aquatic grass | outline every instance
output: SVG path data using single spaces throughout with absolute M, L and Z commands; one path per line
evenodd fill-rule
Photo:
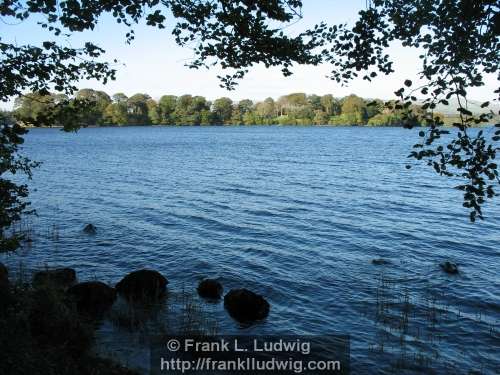
M 31 283 L 31 277 L 23 261 L 19 261 L 17 266 L 14 272 L 11 276 L 11 283 L 17 288 L 24 288 L 28 287 Z
M 55 223 L 48 227 L 47 232 L 47 238 L 53 241 L 58 241 L 60 238 L 60 234 L 59 227 Z
M 2 248 L 0 248 L 0 253 L 8 253 L 18 249 L 23 246 L 26 247 L 30 247 L 34 237 L 34 226 L 32 218 L 30 215 L 23 215 L 19 220 L 15 221 L 11 224 L 9 228 L 4 229 L 6 235 L 9 239 L 4 240 Z
M 481 310 L 474 313 L 464 314 L 459 307 L 453 307 L 440 301 L 446 301 L 445 293 L 429 283 L 425 289 L 423 296 L 411 292 L 410 285 L 410 279 L 390 278 L 383 273 L 379 275 L 375 293 L 375 309 L 374 320 L 376 327 L 375 342 L 368 346 L 369 351 L 378 355 L 386 355 L 390 363 L 389 368 L 397 374 L 405 370 L 412 370 L 423 371 L 430 374 L 439 373 L 439 369 L 445 369 L 454 373 L 461 373 L 465 369 L 460 369 L 458 365 L 449 360 L 443 351 L 447 344 L 448 330 L 456 320 L 467 318 L 467 324 L 473 325 L 474 332 L 487 334 L 493 342 L 498 338 L 498 322 L 485 321 L 484 314 Z M 483 374 L 485 364 L 471 363 L 470 373 Z
M 137 333 L 146 339 L 156 331 L 159 329 L 163 329 L 164 322 L 160 318 L 165 308 L 163 301 L 148 301 L 144 300 L 138 301 L 127 300 L 119 296 L 113 307 L 109 314 L 109 319 L 114 326 L 120 329 L 124 329 L 133 333 Z
M 180 315 L 179 319 L 180 325 L 178 331 L 180 335 L 191 336 L 207 336 L 216 335 L 218 330 L 217 321 L 209 318 L 209 315 L 204 306 L 194 295 L 193 293 L 186 292 L 183 287 L 183 291 L 176 296 L 177 300 L 176 302 L 180 308 Z
M 189 293 L 184 290 L 177 292 L 170 292 L 166 297 L 156 300 L 140 299 L 142 300 L 129 300 L 119 297 L 112 310 L 109 316 L 110 320 L 115 327 L 137 333 L 146 341 L 154 336 L 163 335 L 212 335 L 217 333 L 217 325 L 216 321 L 210 318 L 208 313 L 202 304 L 193 293 Z
M 20 244 L 22 249 L 31 249 L 34 243 L 37 239 L 42 238 L 58 243 L 61 237 L 61 230 L 57 222 L 50 223 L 42 223 L 38 216 L 28 215 L 23 215 L 19 221 L 14 222 L 10 228 L 5 232 L 10 236 L 17 240 Z

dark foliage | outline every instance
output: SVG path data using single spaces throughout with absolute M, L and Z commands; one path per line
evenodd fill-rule
M 0 124 L 0 198 L 0 253 L 15 250 L 19 245 L 20 238 L 18 235 L 7 233 L 13 222 L 20 220 L 22 213 L 32 213 L 33 211 L 29 209 L 29 203 L 26 199 L 28 195 L 28 189 L 26 184 L 17 184 L 11 181 L 6 175 L 23 174 L 30 178 L 32 177 L 31 170 L 39 164 L 26 158 L 18 156 L 17 152 L 19 147 L 24 141 L 22 137 L 27 131 L 19 125 L 12 125 L 5 123 Z

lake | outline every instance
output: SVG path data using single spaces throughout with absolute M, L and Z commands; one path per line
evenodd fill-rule
M 424 370 L 428 365 L 437 373 L 467 373 L 474 369 L 490 375 L 499 370 L 500 270 L 500 207 L 497 200 L 484 207 L 486 221 L 470 224 L 460 191 L 452 188 L 457 182 L 436 175 L 431 168 L 406 158 L 419 132 L 397 128 L 267 127 L 154 127 L 88 128 L 71 135 L 55 129 L 34 129 L 29 131 L 23 152 L 44 164 L 34 174 L 31 199 L 40 216 L 33 219 L 34 240 L 31 246 L 14 255 L 0 257 L 0 261 L 13 265 L 21 264 L 29 270 L 47 265 L 75 267 L 81 280 L 99 279 L 114 284 L 130 271 L 144 267 L 159 270 L 170 280 L 169 290 L 194 291 L 198 281 L 206 277 L 219 278 L 226 290 L 244 286 L 265 296 L 271 304 L 270 316 L 263 322 L 243 328 L 227 315 L 222 304 L 207 304 L 206 311 L 217 322 L 219 333 L 254 334 L 313 334 L 338 333 L 351 335 L 351 361 L 355 374 L 431 372 Z M 460 275 L 449 275 L 440 270 L 439 263 L 448 260 L 459 263 Z M 95 237 L 82 234 L 84 224 L 93 222 L 99 230 Z M 399 359 L 406 354 L 406 369 L 395 371 Z M 375 265 L 370 261 L 380 257 L 391 261 L 386 265 Z M 109 346 L 119 352 L 121 346 L 108 337 Z M 409 161 L 414 168 L 404 168 Z

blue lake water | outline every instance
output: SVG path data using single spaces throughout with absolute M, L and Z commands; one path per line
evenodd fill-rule
M 195 290 L 198 281 L 206 277 L 220 278 L 226 290 L 244 286 L 265 296 L 272 306 L 267 320 L 243 329 L 225 313 L 222 303 L 208 306 L 209 315 L 218 322 L 219 333 L 278 334 L 312 334 L 339 333 L 351 335 L 351 357 L 354 373 L 434 373 L 465 373 L 475 369 L 491 375 L 500 370 L 500 207 L 497 200 L 485 206 L 486 222 L 469 223 L 460 192 L 452 188 L 457 183 L 436 175 L 429 167 L 410 161 L 415 167 L 405 170 L 411 145 L 417 140 L 417 132 L 394 128 L 264 127 L 131 127 L 123 128 L 88 128 L 71 135 L 55 129 L 34 129 L 29 132 L 23 152 L 44 164 L 34 174 L 31 199 L 39 217 L 33 220 L 34 243 L 16 255 L 2 256 L 0 260 L 14 266 L 20 262 L 28 269 L 57 265 L 75 267 L 81 280 L 97 279 L 116 284 L 129 271 L 141 268 L 156 268 L 170 280 L 169 290 Z M 445 259 L 458 263 L 461 271 L 457 277 L 445 274 L 438 266 Z M 94 223 L 98 229 L 97 236 L 85 236 L 81 231 L 85 223 Z M 406 329 L 394 328 L 402 311 L 409 311 Z M 398 358 L 407 350 L 411 354 L 405 369 L 397 369 Z M 380 256 L 392 262 L 384 266 L 372 265 L 371 260 Z M 390 301 L 384 306 L 382 294 Z

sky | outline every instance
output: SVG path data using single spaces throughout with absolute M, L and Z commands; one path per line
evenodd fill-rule
M 166 94 L 181 95 L 186 94 L 201 95 L 211 100 L 224 96 L 230 96 L 233 100 L 250 99 L 257 101 L 270 97 L 276 98 L 294 92 L 304 92 L 308 94 L 332 94 L 338 98 L 352 93 L 367 98 L 394 99 L 394 91 L 401 87 L 405 78 L 418 82 L 417 74 L 421 64 L 418 58 L 419 50 L 406 48 L 396 44 L 391 46 L 389 51 L 395 63 L 394 67 L 396 72 L 388 76 L 377 77 L 371 83 L 361 79 L 353 80 L 346 88 L 327 78 L 330 69 L 328 65 L 314 66 L 296 66 L 291 70 L 295 73 L 289 77 L 283 77 L 279 68 L 254 67 L 239 84 L 235 91 L 228 91 L 220 87 L 217 75 L 222 73 L 221 69 L 199 70 L 188 69 L 185 65 L 193 56 L 193 52 L 188 48 L 183 48 L 176 45 L 171 34 L 171 28 L 160 30 L 142 24 L 135 27 L 136 39 L 130 46 L 125 43 L 126 28 L 117 24 L 109 17 L 103 17 L 95 30 L 76 34 L 69 39 L 59 40 L 64 44 L 76 47 L 87 41 L 93 42 L 106 50 L 105 58 L 109 61 L 118 60 L 116 80 L 104 85 L 95 81 L 83 81 L 76 84 L 80 88 L 91 88 L 105 91 L 111 95 L 118 92 L 122 92 L 129 96 L 138 93 L 147 93 L 156 99 Z M 357 18 L 357 12 L 365 7 L 365 0 L 304 0 L 303 19 L 288 28 L 287 32 L 292 35 L 322 21 L 332 24 L 346 23 L 353 24 Z M 20 44 L 38 44 L 46 40 L 54 40 L 54 36 L 41 29 L 34 21 L 11 25 L 9 20 L 0 19 L 0 38 Z M 479 101 L 491 100 L 496 84 L 496 77 L 486 77 L 486 86 L 470 91 L 470 98 Z M 12 108 L 13 100 L 6 103 L 0 103 L 0 107 L 7 109 Z

